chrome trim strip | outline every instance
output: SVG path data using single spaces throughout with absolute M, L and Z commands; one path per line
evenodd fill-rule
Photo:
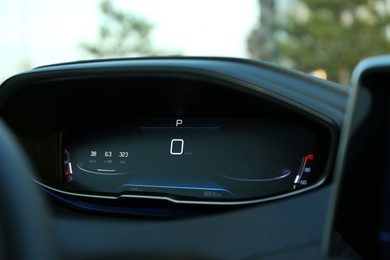
M 82 197 L 114 200 L 116 199 L 125 198 L 148 199 L 169 201 L 178 204 L 185 204 L 208 205 L 220 205 L 233 206 L 253 204 L 287 197 L 314 189 L 321 185 L 326 179 L 323 179 L 314 185 L 291 192 L 284 194 L 265 198 L 261 199 L 250 200 L 234 201 L 208 201 L 186 200 L 181 200 L 175 199 L 168 197 L 162 196 L 140 195 L 127 195 L 129 194 L 116 196 L 98 195 L 90 195 L 86 194 L 63 191 L 44 184 L 34 179 L 31 179 L 39 185 L 49 190 L 56 192 L 60 194 Z

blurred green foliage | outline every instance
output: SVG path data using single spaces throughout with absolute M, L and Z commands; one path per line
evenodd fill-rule
M 141 17 L 137 16 L 131 12 L 114 6 L 110 0 L 103 0 L 100 5 L 100 10 L 102 13 L 104 19 L 100 25 L 98 39 L 95 43 L 82 43 L 81 48 L 94 57 L 99 58 L 115 58 L 120 57 L 143 56 L 158 55 L 156 54 L 162 53 L 154 48 L 151 43 L 150 36 L 153 29 L 153 24 Z
M 271 61 L 279 64 L 286 65 L 305 72 L 309 72 L 319 69 L 324 69 L 327 73 L 328 79 L 349 85 L 349 79 L 353 69 L 361 59 L 370 56 L 389 53 L 390 47 L 390 20 L 389 7 L 386 0 L 358 0 L 350 1 L 328 0 L 301 0 L 294 2 L 283 16 L 275 16 L 275 23 L 273 33 L 267 39 L 272 41 L 275 55 Z M 261 24 L 259 24 L 260 29 L 257 31 L 261 31 Z M 258 48 L 263 47 L 258 44 Z

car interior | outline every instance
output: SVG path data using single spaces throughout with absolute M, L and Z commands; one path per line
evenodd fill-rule
M 354 70 L 351 88 L 277 65 L 252 59 L 205 57 L 161 57 L 89 60 L 43 66 L 15 75 L 4 82 L 0 89 L 0 123 L 1 233 L 0 259 L 304 259 L 390 259 L 390 175 L 388 159 L 389 148 L 390 56 L 376 56 L 361 61 Z

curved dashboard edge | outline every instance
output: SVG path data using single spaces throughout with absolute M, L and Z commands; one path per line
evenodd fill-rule
M 190 200 L 182 199 L 178 200 L 168 196 L 161 196 L 135 195 L 125 194 L 116 196 L 102 195 L 93 195 L 80 193 L 70 192 L 65 191 L 54 188 L 39 181 L 35 179 L 31 179 L 43 188 L 55 193 L 59 195 L 68 195 L 76 197 L 81 197 L 97 199 L 102 199 L 115 200 L 123 198 L 130 199 L 141 199 L 162 200 L 172 202 L 176 204 L 206 205 L 237 206 L 255 204 L 285 198 L 306 192 L 318 188 L 325 182 L 326 178 L 325 176 L 324 178 L 315 184 L 309 187 L 284 194 L 269 197 L 260 199 L 256 199 L 239 201 L 208 201 Z
M 333 121 L 340 127 L 343 121 L 346 102 L 346 98 L 349 94 L 350 89 L 337 83 L 322 80 L 303 73 L 281 67 L 268 63 L 257 61 L 248 62 L 242 59 L 204 58 L 178 58 L 147 58 L 92 61 L 60 64 L 37 68 L 15 76 L 4 82 L 0 91 L 0 108 L 12 93 L 25 84 L 25 80 L 32 84 L 36 81 L 41 81 L 64 78 L 93 77 L 101 77 L 100 73 L 113 74 L 125 76 L 130 72 L 167 73 L 192 73 L 196 75 L 210 76 L 242 85 L 249 89 L 265 94 L 311 113 L 315 111 L 316 116 L 321 115 Z M 9 84 L 14 85 L 8 89 Z

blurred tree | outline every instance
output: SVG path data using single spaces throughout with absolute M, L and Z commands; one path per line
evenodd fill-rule
M 276 57 L 274 42 L 270 38 L 273 34 L 275 30 L 275 12 L 276 14 L 275 3 L 277 1 L 271 0 L 258 0 L 260 7 L 260 20 L 259 24 L 260 26 L 256 26 L 251 32 L 248 38 L 247 43 L 247 49 L 251 56 L 258 59 L 273 61 Z
M 100 9 L 103 15 L 104 19 L 100 27 L 98 39 L 96 43 L 82 43 L 80 47 L 96 58 L 112 58 L 117 57 L 140 56 L 155 55 L 163 53 L 153 48 L 151 42 L 150 37 L 153 27 L 151 23 L 139 17 L 128 11 L 124 11 L 119 8 L 114 7 L 110 0 L 103 0 L 100 5 Z
M 358 0 L 350 1 L 328 0 L 301 0 L 293 5 L 289 3 L 289 11 L 285 14 L 279 16 L 274 32 L 267 38 L 273 42 L 276 54 L 273 62 L 281 64 L 288 64 L 301 71 L 310 72 L 317 69 L 325 69 L 328 79 L 348 84 L 351 72 L 358 62 L 363 58 L 374 55 L 388 53 L 390 49 L 390 18 L 388 0 Z M 257 48 L 263 48 L 258 43 Z M 261 5 L 263 0 L 259 0 Z M 257 26 L 261 28 L 261 24 Z

